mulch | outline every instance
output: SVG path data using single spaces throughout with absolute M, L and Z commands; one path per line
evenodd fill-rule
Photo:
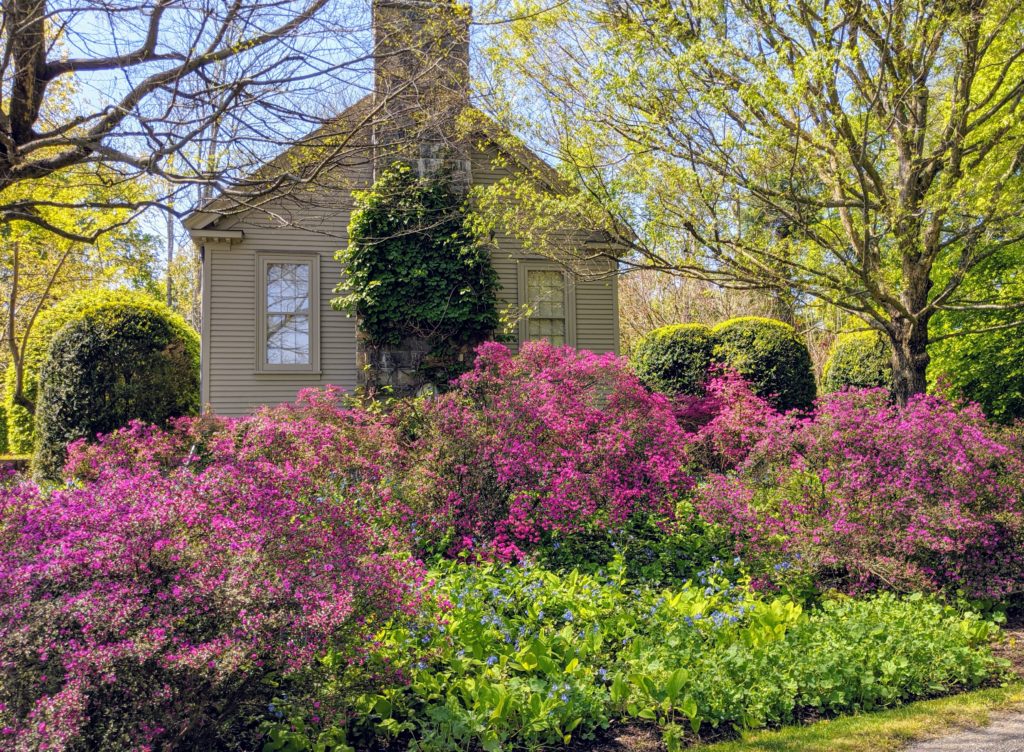
M 1010 661 L 1012 666 L 1011 670 L 1024 681 L 1024 624 L 1017 623 L 1004 629 L 1003 639 L 995 646 L 994 651 L 997 655 Z

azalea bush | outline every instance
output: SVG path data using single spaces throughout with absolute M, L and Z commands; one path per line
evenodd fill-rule
M 1021 498 L 1024 476 L 1021 453 L 999 439 L 976 406 L 956 404 L 938 396 L 916 396 L 905 408 L 891 404 L 884 389 L 846 391 L 820 400 L 816 412 L 809 417 L 779 416 L 748 394 L 723 408 L 699 434 L 721 466 L 732 471 L 707 475 L 697 495 L 697 505 L 707 519 L 731 529 L 751 563 L 757 560 L 770 581 L 780 572 L 811 573 L 821 587 L 838 587 L 852 592 L 868 589 L 945 591 L 970 597 L 997 599 L 1020 593 L 1024 584 L 1024 506 Z
M 135 424 L 93 447 L 73 446 L 70 466 L 85 481 L 46 494 L 30 483 L 0 489 L 0 722 L 5 748 L 51 749 L 255 748 L 275 687 L 288 686 L 301 695 L 327 650 L 354 667 L 366 660 L 368 633 L 397 613 L 412 613 L 418 607 L 421 566 L 403 551 L 403 541 L 364 494 L 374 481 L 375 463 L 351 450 L 350 434 L 361 433 L 360 447 L 372 446 L 373 429 L 359 424 L 363 416 L 324 406 L 314 394 L 305 404 L 237 421 L 183 421 L 170 433 Z
M 301 390 L 294 403 L 261 408 L 252 415 L 232 420 L 213 416 L 172 420 L 168 431 L 136 421 L 126 428 L 98 438 L 95 442 L 78 441 L 69 446 L 65 475 L 75 480 L 93 481 L 109 473 L 132 474 L 172 471 L 186 465 L 195 471 L 222 462 L 250 462 L 257 470 L 287 467 L 304 476 L 310 488 L 332 479 L 350 489 L 358 485 L 360 495 L 369 500 L 377 487 L 402 462 L 398 435 L 387 418 L 356 405 L 337 387 Z
M 688 439 L 665 396 L 650 393 L 616 355 L 597 355 L 540 341 L 525 343 L 518 357 L 498 343 L 481 345 L 473 370 L 457 379 L 449 393 L 423 407 L 416 416 L 410 445 L 411 507 L 420 511 L 424 545 L 449 553 L 468 551 L 514 561 L 525 551 L 586 530 L 618 528 L 637 513 L 670 516 L 677 498 L 692 485 L 683 468 Z
M 989 648 L 999 629 L 974 614 L 962 613 L 924 597 L 899 598 L 888 594 L 859 601 L 838 599 L 810 612 L 786 597 L 766 596 L 724 576 L 724 568 L 712 564 L 691 584 L 663 590 L 628 582 L 621 558 L 606 571 L 556 573 L 525 563 L 519 566 L 441 562 L 432 573 L 436 597 L 417 619 L 395 619 L 378 634 L 377 666 L 397 678 L 367 690 L 354 701 L 344 722 L 326 722 L 322 710 L 337 703 L 336 686 L 349 698 L 348 682 L 322 682 L 316 703 L 276 700 L 283 718 L 268 725 L 269 750 L 408 748 L 433 752 L 454 752 L 468 749 L 517 750 L 559 748 L 572 741 L 591 738 L 614 722 L 658 723 L 671 750 L 685 740 L 730 728 L 754 728 L 797 720 L 806 716 L 889 707 L 910 699 L 975 686 L 998 679 L 1006 667 Z

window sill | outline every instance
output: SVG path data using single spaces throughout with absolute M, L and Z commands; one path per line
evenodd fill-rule
M 301 369 L 255 369 L 252 373 L 257 376 L 299 376 L 316 377 L 318 378 L 322 376 L 322 371 L 318 369 L 317 370 Z

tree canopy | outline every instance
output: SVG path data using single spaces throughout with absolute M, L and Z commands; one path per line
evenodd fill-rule
M 975 311 L 1024 310 L 1024 302 L 967 284 L 981 269 L 1005 267 L 1001 260 L 1018 253 L 1024 230 L 1018 199 L 1024 189 L 1024 9 L 1011 0 L 932 4 L 921 0 L 870 0 L 858 3 L 828 0 L 643 0 L 612 4 L 591 0 L 556 5 L 527 0 L 518 19 L 506 27 L 491 51 L 496 80 L 493 114 L 526 131 L 539 148 L 557 158 L 563 178 L 580 190 L 562 198 L 539 181 L 520 177 L 495 187 L 489 206 L 538 250 L 553 252 L 551 226 L 567 213 L 593 223 L 631 250 L 626 263 L 700 277 L 728 287 L 775 289 L 851 313 L 892 343 L 895 393 L 900 400 L 925 389 L 930 322 L 941 311 L 959 311 L 969 331 Z M 523 203 L 512 209 L 503 199 L 513 195 Z

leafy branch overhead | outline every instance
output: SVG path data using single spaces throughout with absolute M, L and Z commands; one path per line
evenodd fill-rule
M 557 158 L 564 178 L 604 207 L 602 227 L 632 251 L 626 263 L 683 274 L 730 287 L 796 292 L 809 304 L 850 313 L 887 339 L 893 354 L 894 392 L 901 401 L 925 390 L 931 325 L 947 311 L 964 314 L 949 334 L 1021 325 L 1024 300 L 1002 298 L 1005 278 L 984 289 L 972 282 L 1019 262 L 1024 230 L 1018 201 L 1024 186 L 1024 17 L 1019 3 L 1008 0 L 925 4 L 905 1 L 748 3 L 741 0 L 639 0 L 625 4 L 583 0 L 551 7 L 541 1 L 526 3 L 521 17 L 505 27 L 490 49 L 496 84 L 495 114 Z M 545 220 L 566 210 L 535 191 L 532 216 L 511 217 L 519 234 L 541 242 L 552 238 Z M 501 187 L 507 196 L 529 194 L 522 182 Z
M 474 229 L 462 195 L 448 173 L 421 178 L 405 163 L 397 162 L 385 171 L 370 190 L 356 194 L 356 206 L 349 225 L 349 245 L 336 255 L 346 269 L 346 277 L 336 291 L 343 294 L 332 305 L 359 317 L 361 330 L 372 346 L 398 345 L 405 337 L 426 340 L 436 351 L 475 345 L 490 336 L 498 326 L 497 300 L 498 278 L 490 262 L 489 247 Z

